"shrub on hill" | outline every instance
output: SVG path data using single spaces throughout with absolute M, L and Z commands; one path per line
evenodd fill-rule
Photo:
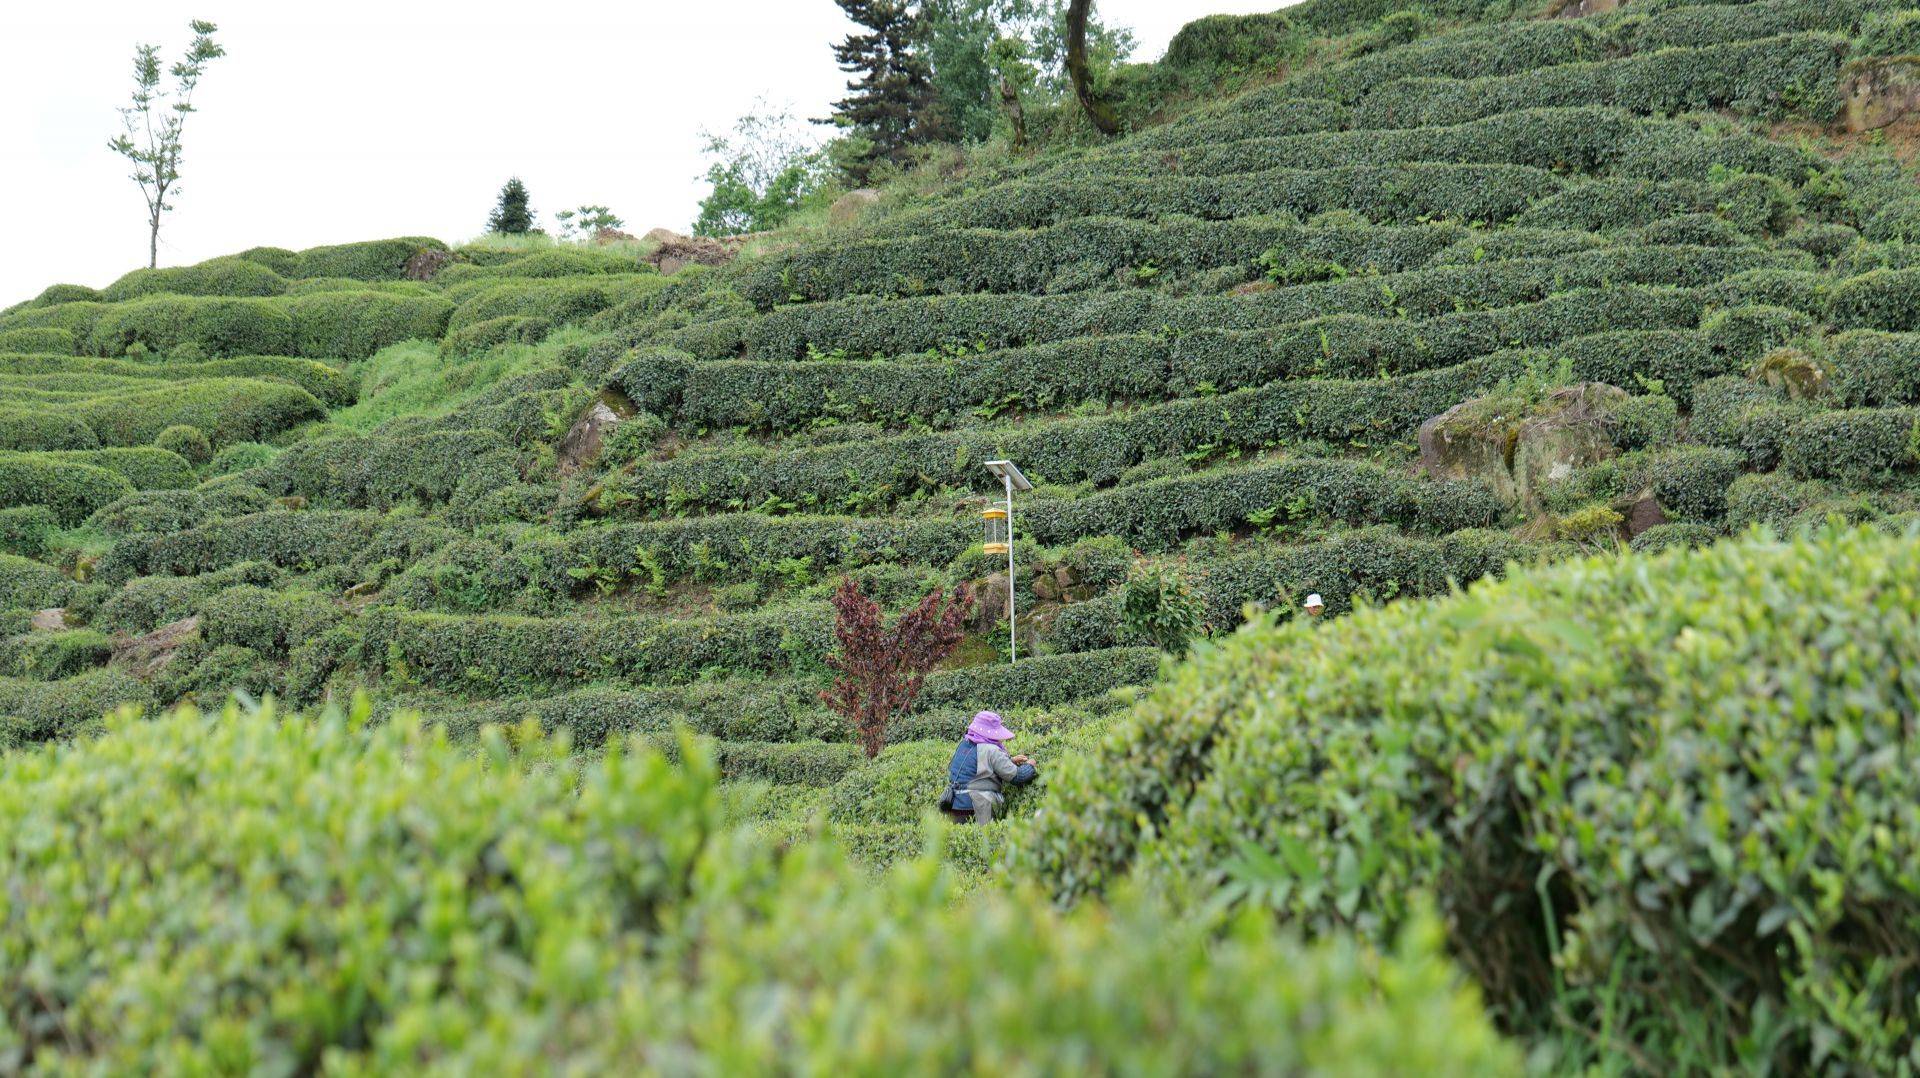
M 98 509 L 133 491 L 133 485 L 121 474 L 93 464 L 61 460 L 46 453 L 0 452 L 0 508 L 40 504 L 50 509 L 63 527 L 78 524 Z
M 56 569 L 26 557 L 9 553 L 0 555 L 0 609 L 21 608 L 32 610 L 61 605 L 74 586 L 74 582 Z
M 640 1069 L 926 1071 L 966 1058 L 994 1070 L 1336 1068 L 1355 1073 L 1516 1073 L 1520 1064 L 1434 952 L 1437 931 L 1424 920 L 1385 955 L 1338 943 L 1299 948 L 1251 917 L 1216 928 L 1130 900 L 1109 914 L 1059 912 L 1020 892 L 957 903 L 954 881 L 928 860 L 877 881 L 851 866 L 832 843 L 803 837 L 786 850 L 723 824 L 711 764 L 697 753 L 681 766 L 644 751 L 580 763 L 544 742 L 511 749 L 495 734 L 480 757 L 401 722 L 370 727 L 333 716 L 312 723 L 230 711 L 215 722 L 186 711 L 151 723 L 122 723 L 103 739 L 0 761 L 0 819 L 12 834 L 45 832 L 86 886 L 39 905 L 31 927 L 15 918 L 0 929 L 0 949 L 42 968 L 9 999 L 8 1049 L 49 1069 L 549 1068 Z M 15 843 L 7 871 L 24 881 L 50 879 L 56 864 Z M 1102 985 L 1171 983 L 1182 991 L 1111 993 Z M 436 899 L 427 881 L 452 873 L 467 882 Z M 427 824 L 410 829 L 387 826 L 397 805 Z M 919 979 L 943 986 L 934 993 L 901 993 L 900 984 Z M 346 855 L 331 835 L 364 835 Z M 68 1035 L 39 1036 L 44 1020 Z
M 283 306 L 270 299 L 156 295 L 105 306 L 91 330 L 86 349 L 93 355 L 120 356 L 137 344 L 152 352 L 165 353 L 186 345 L 195 346 L 205 355 L 218 357 L 249 354 L 290 354 L 293 337 L 293 320 Z
M 50 534 L 58 528 L 58 521 L 51 509 L 41 504 L 0 509 L 0 552 L 33 559 L 41 558 L 47 553 Z
M 0 677 L 0 748 L 17 749 L 99 730 L 103 717 L 123 706 L 146 707 L 154 702 L 151 686 L 117 667 L 107 666 L 55 681 Z
M 74 402 L 69 408 L 70 416 L 93 430 L 104 445 L 135 446 L 148 445 L 167 427 L 182 424 L 193 426 L 204 432 L 215 446 L 270 437 L 301 423 L 326 417 L 325 406 L 307 391 L 285 383 L 222 377 L 159 385 L 152 389 Z
M 0 408 L 0 450 L 73 449 L 95 448 L 101 444 L 98 436 L 85 422 L 69 414 L 51 409 L 17 407 Z
M 403 237 L 399 238 L 309 248 L 296 253 L 290 273 L 287 269 L 279 269 L 284 276 L 306 278 L 342 277 L 365 281 L 388 281 L 401 279 L 408 260 L 422 251 L 448 251 L 447 245 L 438 240 L 425 237 Z M 280 256 L 259 254 L 257 248 L 255 258 L 262 260 Z
M 53 327 L 29 327 L 0 331 L 0 353 L 35 353 L 65 356 L 73 355 L 76 348 L 76 337 L 70 330 Z
M 258 262 L 235 256 L 211 259 L 191 266 L 133 270 L 103 289 L 103 298 L 110 302 L 121 302 L 158 293 L 184 295 L 241 297 L 278 295 L 285 291 L 287 281 L 280 275 Z
M 1920 840 L 1909 806 L 1920 792 L 1906 725 L 1920 703 L 1903 672 L 1914 665 L 1920 570 L 1912 539 L 1859 530 L 1785 542 L 1763 537 L 1649 560 L 1605 558 L 1524 574 L 1434 603 L 1397 605 L 1332 623 L 1256 628 L 1199 657 L 1090 757 L 1061 769 L 1025 858 L 1062 897 L 1098 891 L 1133 863 L 1196 903 L 1217 892 L 1309 927 L 1392 931 L 1413 892 L 1435 889 L 1459 954 L 1511 1028 L 1584 1055 L 1629 1050 L 1649 1066 L 1800 1070 L 1826 1058 L 1891 1068 L 1913 1048 L 1907 1015 L 1917 974 L 1899 963 L 1919 945 L 1920 891 L 1906 871 Z
M 334 357 L 362 359 L 393 343 L 414 338 L 437 340 L 445 330 L 454 306 L 435 296 L 411 296 L 379 291 L 344 292 L 336 291 L 297 296 L 286 301 L 285 309 L 291 320 L 291 353 L 312 358 Z

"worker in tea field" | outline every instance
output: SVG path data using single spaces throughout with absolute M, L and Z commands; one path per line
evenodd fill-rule
M 1310 616 L 1317 617 L 1323 613 L 1324 607 L 1322 596 L 1317 593 L 1307 595 L 1304 605 L 1305 612 Z
M 1006 784 L 1025 785 L 1038 776 L 1032 759 L 1024 755 L 1009 755 L 1005 747 L 1013 736 L 998 713 L 983 711 L 976 714 L 950 760 L 948 786 L 939 803 L 942 808 L 956 814 L 971 812 L 976 823 L 989 823 L 1005 801 L 1003 790 Z

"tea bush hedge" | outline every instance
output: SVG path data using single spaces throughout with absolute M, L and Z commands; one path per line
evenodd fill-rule
M 1063 897 L 1099 890 L 1138 860 L 1140 871 L 1202 896 L 1223 886 L 1306 927 L 1391 931 L 1412 892 L 1435 890 L 1459 955 L 1509 1027 L 1533 1038 L 1571 1037 L 1575 1054 L 1622 1049 L 1612 1030 L 1633 1028 L 1632 1049 L 1647 1064 L 1798 1070 L 1825 1058 L 1891 1068 L 1911 1050 L 1913 977 L 1898 959 L 1914 949 L 1920 890 L 1912 881 L 1915 774 L 1905 725 L 1918 704 L 1910 680 L 1920 579 L 1911 539 L 1855 530 L 1787 541 L 1759 538 L 1646 560 L 1602 558 L 1520 575 L 1436 603 L 1396 605 L 1336 622 L 1256 628 L 1198 659 L 1083 763 L 1063 765 L 1023 858 Z
M 1690 48 L 1666 48 L 1612 60 L 1570 63 L 1519 74 L 1475 79 L 1409 78 L 1381 87 L 1362 102 L 1355 119 L 1357 127 L 1400 128 L 1456 124 L 1527 107 L 1588 105 L 1611 106 L 1639 113 L 1674 113 L 1728 108 L 1771 119 L 1795 114 L 1814 120 L 1829 120 L 1838 109 L 1839 70 L 1851 47 L 1848 38 L 1825 34 L 1798 34 Z
M 85 422 L 71 415 L 47 409 L 29 410 L 20 407 L 0 408 L 0 450 L 77 449 L 95 448 L 100 445 L 100 438 Z
M 94 355 L 113 357 L 125 354 L 132 345 L 164 353 L 189 344 L 209 356 L 221 357 L 248 354 L 291 354 L 294 337 L 294 322 L 286 307 L 274 300 L 261 298 L 233 298 L 156 295 L 105 306 L 91 328 L 85 350 Z
M 70 356 L 76 352 L 76 336 L 71 330 L 53 327 L 29 327 L 0 330 L 0 353 L 31 353 Z
M 181 424 L 193 426 L 206 433 L 214 446 L 266 439 L 304 422 L 325 418 L 325 405 L 305 390 L 285 383 L 233 377 L 214 377 L 161 385 L 127 393 L 72 402 L 67 408 L 69 416 L 93 430 L 101 443 L 112 446 L 137 446 L 150 444 L 165 428 Z
M 0 748 L 10 749 L 33 746 L 100 729 L 103 717 L 124 706 L 147 708 L 154 703 L 152 687 L 122 670 L 109 665 L 54 682 L 0 677 Z M 16 1013 L 12 1005 L 8 1013 Z
M 414 255 L 427 250 L 444 251 L 448 249 L 440 240 L 424 237 L 401 237 L 392 239 L 313 247 L 294 253 L 269 254 L 270 249 L 256 249 L 241 255 L 269 265 L 286 277 L 313 278 L 339 277 L 367 281 L 393 281 L 403 278 L 405 265 Z M 285 254 L 292 254 L 292 260 L 283 266 L 274 264 L 273 260 Z
M 103 290 L 102 297 L 109 302 L 121 302 L 159 293 L 182 295 L 242 297 L 280 295 L 288 284 L 280 274 L 256 261 L 234 256 L 212 259 L 189 266 L 152 269 L 137 269 L 121 277 Z
M 1533 303 L 1573 290 L 1641 285 L 1696 287 L 1727 281 L 1717 294 L 1728 304 L 1767 303 L 1803 310 L 1825 310 L 1815 291 L 1824 283 L 1820 275 L 1742 277 L 1754 270 L 1806 270 L 1812 257 L 1798 250 L 1661 247 L 1625 247 L 1460 266 L 1438 266 L 1394 274 L 1310 283 L 1242 296 L 1179 297 L 1146 290 L 1051 296 L 993 294 L 889 300 L 846 300 L 781 307 L 755 318 L 723 319 L 667 334 L 664 342 L 700 358 L 797 359 L 809 353 L 842 350 L 850 356 L 897 356 L 946 347 L 1009 347 L 1102 333 L 1264 328 L 1343 313 L 1376 317 L 1429 318 L 1469 308 L 1493 308 Z
M 135 490 L 133 486 L 121 473 L 92 464 L 61 460 L 44 453 L 0 452 L 0 508 L 34 505 L 47 506 L 62 527 L 70 527 L 83 521 L 96 510 Z
M 1380 956 L 1343 942 L 1300 947 L 1251 917 L 1225 930 L 1130 901 L 1107 916 L 1060 912 L 1021 892 L 956 903 L 955 881 L 928 860 L 877 881 L 852 867 L 832 842 L 801 837 L 784 850 L 723 824 L 712 764 L 697 752 L 679 766 L 647 751 L 576 763 L 545 741 L 510 750 L 495 736 L 482 757 L 402 722 L 369 727 L 333 716 L 314 723 L 229 711 L 214 722 L 187 711 L 150 723 L 120 724 L 106 738 L 0 761 L 0 817 L 11 832 L 53 835 L 47 846 L 13 844 L 5 871 L 31 888 L 70 868 L 87 885 L 0 922 L 0 949 L 34 969 L 8 999 L 8 1050 L 46 1069 L 370 1069 L 618 1069 L 918 1071 L 962 1058 L 995 1070 L 1337 1068 L 1353 1073 L 1518 1073 L 1518 1053 L 1499 1039 L 1437 951 L 1437 928 L 1423 920 Z M 1181 983 L 1175 993 L 1110 993 L 1099 985 Z M 363 836 L 347 855 L 310 856 L 341 833 Z M 138 874 L 122 867 L 157 850 L 162 861 Z M 402 805 L 421 827 L 384 826 Z M 984 947 L 1003 957 L 988 965 L 966 958 Z M 465 881 L 434 899 L 432 879 Z
M 75 358 L 44 356 L 0 355 L 0 372 L 24 374 L 66 372 L 161 381 L 182 381 L 219 377 L 259 378 L 297 385 L 332 407 L 352 403 L 356 394 L 353 381 L 339 369 L 311 359 L 271 356 L 246 356 L 198 362 L 167 362 L 157 363 L 97 358 Z
M 308 357 L 364 358 L 391 344 L 414 338 L 437 340 L 445 330 L 454 306 L 445 300 L 431 296 L 408 296 L 376 291 L 330 292 L 292 297 L 284 305 L 292 320 L 292 354 Z
M 58 520 L 50 508 L 38 504 L 0 509 L 0 552 L 32 559 L 42 558 L 47 552 L 50 534 L 58 528 Z

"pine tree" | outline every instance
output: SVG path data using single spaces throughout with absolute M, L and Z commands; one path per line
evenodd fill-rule
M 489 232 L 507 234 L 525 234 L 532 230 L 534 214 L 529 205 L 529 195 L 523 182 L 517 177 L 511 177 L 501 190 L 497 205 L 489 215 L 487 226 Z
M 907 0 L 835 0 L 852 21 L 869 32 L 851 34 L 833 50 L 841 70 L 858 77 L 847 83 L 850 95 L 836 102 L 832 123 L 855 132 L 870 144 L 866 152 L 846 166 L 856 181 L 864 183 L 874 166 L 882 161 L 903 162 L 911 145 L 939 140 L 943 133 L 930 67 L 914 46 L 921 33 L 920 18 Z

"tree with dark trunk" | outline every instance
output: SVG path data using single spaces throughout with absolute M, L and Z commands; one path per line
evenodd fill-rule
M 196 110 L 191 99 L 208 63 L 226 54 L 213 38 L 218 26 L 203 20 L 192 20 L 189 27 L 195 35 L 184 58 L 168 70 L 176 82 L 171 90 L 160 90 L 161 67 L 156 44 L 137 45 L 134 61 L 135 86 L 129 106 L 121 109 L 125 132 L 108 142 L 111 149 L 134 164 L 132 179 L 138 184 L 147 205 L 150 247 L 149 269 L 157 267 L 157 239 L 164 213 L 174 207 L 168 199 L 176 194 L 182 150 L 182 131 L 186 117 Z
M 1068 13 L 1068 43 L 1065 63 L 1077 98 L 1088 118 L 1099 131 L 1108 135 L 1117 134 L 1121 128 L 1112 107 L 1097 97 L 1090 78 L 1087 42 L 1092 0 L 1072 0 Z
M 838 653 L 826 660 L 837 676 L 831 688 L 819 694 L 827 706 L 850 721 L 869 759 L 878 755 L 884 746 L 887 727 L 893 719 L 908 710 L 921 691 L 927 673 L 958 646 L 964 635 L 962 625 L 974 602 L 971 590 L 963 584 L 948 598 L 937 588 L 927 594 L 915 607 L 902 613 L 888 629 L 878 604 L 863 593 L 858 583 L 848 578 L 832 595 Z
M 526 187 L 518 177 L 511 177 L 501 190 L 496 206 L 489 216 L 487 226 L 489 232 L 504 234 L 526 234 L 532 230 L 534 217 Z
M 842 70 L 859 77 L 847 83 L 850 95 L 834 103 L 835 113 L 829 122 L 858 134 L 870 144 L 866 152 L 847 166 L 854 180 L 864 184 L 874 165 L 882 161 L 902 163 L 911 146 L 940 139 L 942 132 L 930 67 L 914 46 L 921 34 L 919 17 L 906 0 L 835 0 L 851 20 L 869 32 L 849 34 L 833 51 Z

